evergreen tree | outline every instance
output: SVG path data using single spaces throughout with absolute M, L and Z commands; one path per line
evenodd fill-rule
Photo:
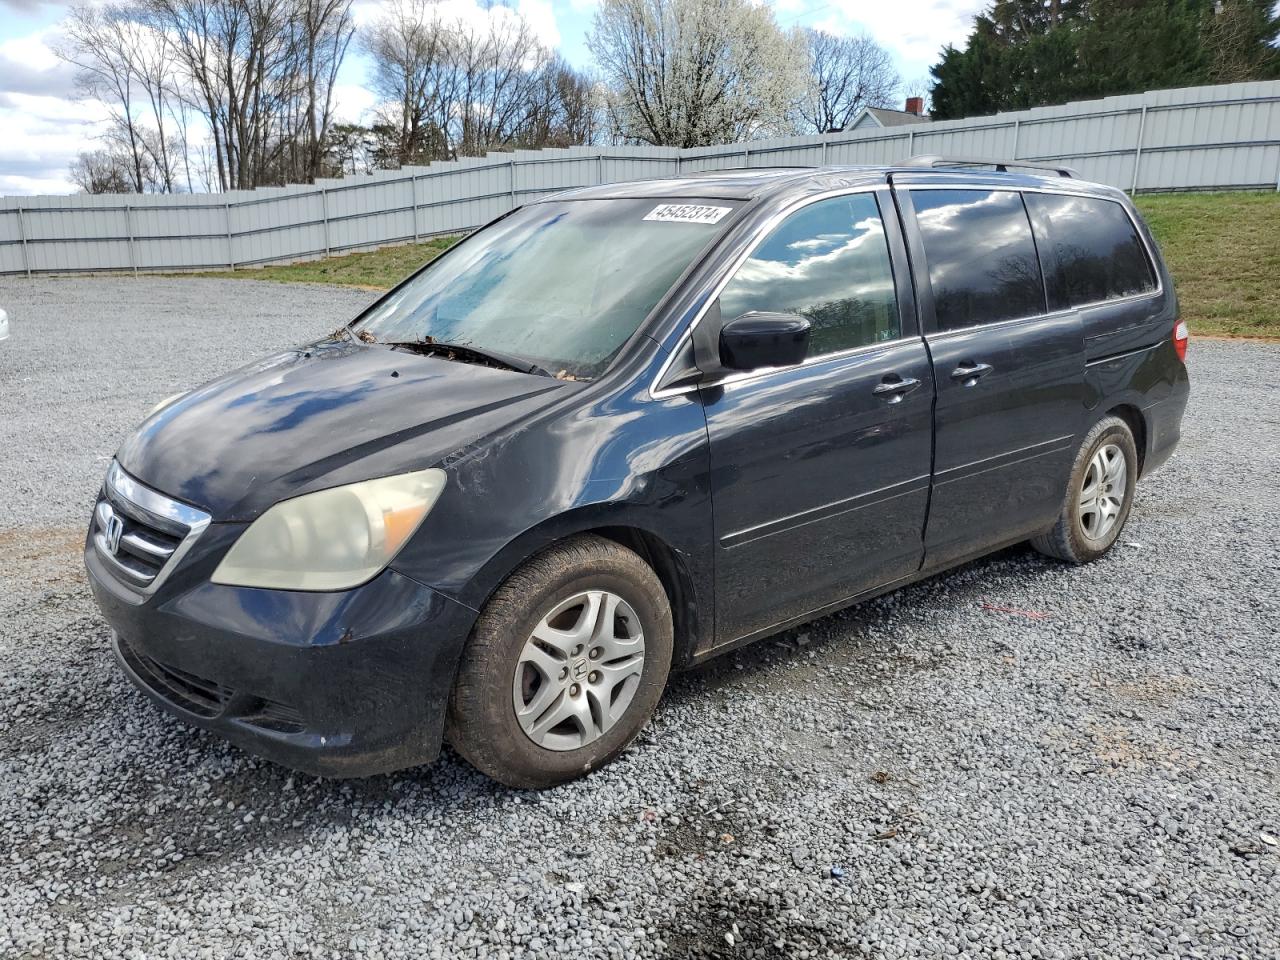
M 1280 53 L 1275 46 L 1280 30 L 1280 17 L 1270 0 L 998 0 L 975 20 L 973 31 L 962 49 L 948 46 L 933 69 L 932 114 L 940 120 L 1144 90 L 1280 77 Z

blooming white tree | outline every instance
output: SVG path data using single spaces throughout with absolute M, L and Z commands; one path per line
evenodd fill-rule
M 797 31 L 785 32 L 776 24 L 769 6 L 748 0 L 601 0 L 588 41 L 608 91 L 608 106 L 617 135 L 625 140 L 656 145 L 694 147 L 791 132 L 794 107 L 805 90 L 807 59 L 804 39 Z

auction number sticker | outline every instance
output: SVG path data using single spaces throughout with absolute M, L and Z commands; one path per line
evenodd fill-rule
M 660 204 L 642 219 L 646 221 L 715 224 L 731 212 L 732 208 L 706 205 L 686 204 Z

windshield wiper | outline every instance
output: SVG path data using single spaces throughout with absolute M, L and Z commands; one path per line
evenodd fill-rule
M 468 362 L 480 361 L 519 372 L 536 374 L 550 378 L 554 378 L 552 373 L 524 358 L 496 351 L 465 345 L 431 340 L 429 341 L 414 341 L 384 342 L 387 346 L 406 349 L 432 356 L 442 356 L 448 359 L 458 359 Z

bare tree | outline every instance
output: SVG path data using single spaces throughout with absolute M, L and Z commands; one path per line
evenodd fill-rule
M 393 0 L 361 37 L 361 43 L 372 64 L 371 86 L 380 99 L 375 124 L 379 129 L 379 161 L 395 166 L 421 162 L 448 155 L 447 135 L 439 121 L 443 109 L 447 120 L 448 107 L 442 104 L 441 78 L 445 56 L 444 32 L 438 20 L 435 0 Z
M 217 185 L 224 190 L 315 179 L 324 167 L 327 134 L 333 120 L 333 85 L 354 31 L 350 0 L 142 0 L 149 22 L 166 35 L 180 67 L 189 104 L 200 112 L 210 131 Z
M 99 100 L 108 110 L 109 122 L 103 138 L 128 155 L 131 190 L 136 191 L 173 192 L 184 146 L 175 117 L 182 110 L 180 94 L 176 85 L 174 57 L 165 36 L 142 19 L 140 8 L 125 1 L 102 4 L 85 3 L 70 8 L 56 52 L 76 67 L 81 95 Z
M 812 29 L 805 29 L 805 36 L 808 50 L 809 82 L 805 96 L 798 103 L 797 111 L 803 123 L 813 132 L 822 133 L 845 128 L 863 107 L 891 105 L 900 84 L 900 79 L 888 51 L 868 35 L 843 37 Z
M 373 87 L 380 100 L 372 130 L 376 163 L 393 166 L 481 154 L 489 150 L 589 142 L 598 129 L 598 103 L 591 82 L 543 47 L 526 18 L 507 6 L 486 7 L 479 16 L 445 17 L 435 0 L 392 0 L 360 39 L 372 62 Z
M 110 121 L 109 134 L 126 151 L 129 165 L 129 185 L 132 192 L 142 193 L 145 187 L 143 172 L 145 149 L 142 140 L 137 66 L 135 60 L 138 43 L 137 25 L 126 8 L 118 4 L 93 5 L 87 4 L 71 8 L 63 28 L 64 38 L 55 48 L 59 56 L 77 68 L 77 82 L 81 95 L 98 100 L 107 106 Z
M 517 13 L 506 8 L 493 8 L 483 25 L 458 20 L 452 24 L 447 32 L 448 62 L 456 106 L 452 140 L 455 152 L 461 155 L 478 155 L 490 149 L 517 145 L 523 132 L 540 107 L 541 75 L 552 59 L 550 52 L 541 46 L 528 22 Z
M 789 116 L 803 89 L 804 41 L 798 33 L 784 33 L 777 25 L 768 6 L 747 0 L 602 0 L 587 41 L 600 66 L 609 94 L 609 107 L 617 128 L 625 139 L 658 145 L 691 147 L 786 132 L 793 126 Z
M 98 150 L 80 153 L 69 167 L 69 177 L 86 194 L 134 193 L 132 178 L 132 158 L 118 151 Z
M 592 79 L 557 56 L 540 73 L 540 88 L 535 99 L 535 108 L 519 138 L 522 145 L 534 147 L 595 144 L 600 138 L 602 128 L 601 115 L 603 100 Z

